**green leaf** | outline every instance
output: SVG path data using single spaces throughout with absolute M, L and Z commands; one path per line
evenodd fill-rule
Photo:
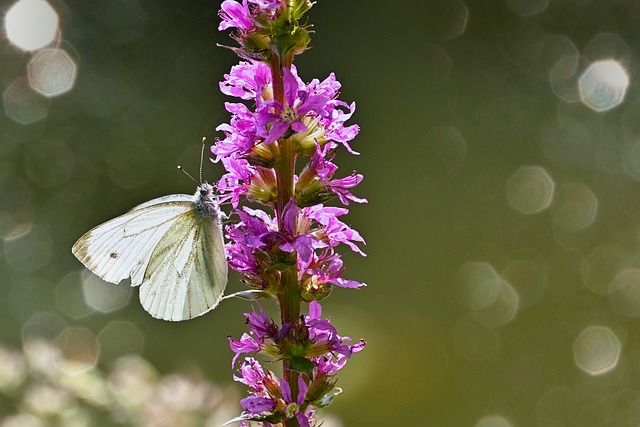
M 315 366 L 313 362 L 305 357 L 301 356 L 296 356 L 289 358 L 289 368 L 295 371 L 306 374 L 309 378 L 313 378 L 313 370 Z

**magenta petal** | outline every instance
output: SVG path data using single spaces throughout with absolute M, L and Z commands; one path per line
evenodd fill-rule
M 283 397 L 286 402 L 290 403 L 294 400 L 292 400 L 291 390 L 289 385 L 287 381 L 283 378 L 282 377 L 279 381 L 282 394 Z
M 308 418 L 305 414 L 301 413 L 297 413 L 299 414 L 296 414 L 296 417 L 300 426 L 301 427 L 310 427 L 310 424 Z
M 286 122 L 282 121 L 278 121 L 273 123 L 270 129 L 267 137 L 264 142 L 266 144 L 271 144 L 282 136 L 288 129 L 290 125 Z
M 296 132 L 306 132 L 308 131 L 308 127 L 305 124 L 298 120 L 295 120 L 291 125 L 292 129 Z
M 245 398 L 241 399 L 240 403 L 243 408 L 253 414 L 258 414 L 262 412 L 270 410 L 274 407 L 276 403 L 275 399 L 268 398 L 259 396 L 250 396 Z
M 322 313 L 322 308 L 319 302 L 315 301 L 311 301 L 309 304 L 309 318 L 312 319 L 320 319 L 320 317 Z
M 298 377 L 298 387 L 299 391 L 297 399 L 297 404 L 302 405 L 306 396 L 306 394 L 308 390 L 308 386 L 301 375 L 299 376 Z
M 284 92 L 286 101 L 289 106 L 293 106 L 297 97 L 297 93 L 299 88 L 297 79 L 293 74 L 288 68 L 284 68 L 283 70 Z

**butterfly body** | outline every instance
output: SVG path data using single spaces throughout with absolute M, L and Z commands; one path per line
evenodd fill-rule
M 102 224 L 85 233 L 73 246 L 72 252 L 87 268 L 107 282 L 117 283 L 130 277 L 132 286 L 140 286 L 140 300 L 143 307 L 153 316 L 160 319 L 176 321 L 190 319 L 201 315 L 216 307 L 222 297 L 227 281 L 227 268 L 222 229 L 220 223 L 220 212 L 213 186 L 203 182 L 193 196 L 181 194 L 163 196 L 137 206 L 126 213 Z

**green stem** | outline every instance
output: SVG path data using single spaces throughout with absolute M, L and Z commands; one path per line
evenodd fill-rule
M 294 194 L 294 177 L 296 157 L 292 141 L 288 139 L 280 139 L 277 143 L 279 147 L 280 156 L 275 166 L 277 189 L 276 212 L 279 230 L 284 232 L 284 208 Z M 300 321 L 301 305 L 301 299 L 297 275 L 297 264 L 281 272 L 281 289 L 278 297 L 282 324 L 288 323 L 293 324 Z M 275 59 L 271 64 L 274 100 L 286 106 L 284 95 L 284 85 L 282 68 L 279 60 Z M 298 372 L 289 369 L 288 359 L 283 359 L 283 376 L 290 385 L 293 399 L 297 399 L 298 389 Z M 295 417 L 285 421 L 285 427 L 299 427 L 299 423 Z M 285 60 L 284 66 L 291 66 L 291 60 Z

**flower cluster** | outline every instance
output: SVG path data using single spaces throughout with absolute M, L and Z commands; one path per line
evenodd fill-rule
M 365 242 L 359 233 L 340 219 L 349 212 L 346 208 L 327 205 L 334 199 L 344 205 L 367 202 L 351 192 L 364 178 L 356 172 L 339 178 L 334 159 L 339 148 L 356 155 L 350 144 L 359 131 L 358 125 L 345 125 L 355 111 L 355 103 L 348 104 L 338 99 L 341 86 L 332 72 L 325 80 L 302 81 L 292 61 L 294 56 L 306 51 L 309 41 L 309 30 L 298 21 L 313 6 L 309 0 L 227 0 L 222 3 L 220 30 L 234 29 L 232 36 L 241 46 L 232 48 L 243 60 L 233 67 L 220 84 L 220 91 L 239 100 L 224 104 L 232 119 L 216 128 L 225 135 L 212 146 L 214 161 L 222 163 L 226 172 L 217 184 L 221 201 L 230 202 L 239 221 L 226 226 L 228 242 L 226 248 L 229 265 L 243 275 L 244 281 L 259 298 L 274 298 L 280 306 L 281 323 L 273 322 L 262 309 L 245 314 L 250 331 L 238 340 L 229 339 L 234 354 L 233 365 L 243 356 L 236 379 L 249 387 L 249 396 L 240 401 L 245 412 L 235 420 L 244 424 L 257 420 L 265 425 L 306 426 L 314 425 L 316 410 L 327 406 L 340 391 L 335 385 L 335 375 L 351 355 L 364 349 L 364 341 L 349 345 L 350 339 L 339 335 L 329 320 L 321 318 L 320 301 L 328 296 L 333 288 L 360 288 L 365 284 L 344 278 L 344 266 L 338 249 L 343 247 L 364 256 L 361 247 Z M 282 378 L 260 364 L 257 355 L 284 363 Z M 308 315 L 301 315 L 302 302 L 309 303 Z
M 250 419 L 267 421 L 271 423 L 280 422 L 287 418 L 296 417 L 301 426 L 308 426 L 315 415 L 315 409 L 326 407 L 341 390 L 335 387 L 334 374 L 343 367 L 349 357 L 363 349 L 366 344 L 362 340 L 356 344 L 348 345 L 350 338 L 340 336 L 328 320 L 321 318 L 321 305 L 314 301 L 309 304 L 309 315 L 304 317 L 304 322 L 294 334 L 287 330 L 288 324 L 280 328 L 262 311 L 244 314 L 251 330 L 249 334 L 244 333 L 239 341 L 229 338 L 231 347 L 235 353 L 234 364 L 239 355 L 261 353 L 275 357 L 284 357 L 293 362 L 297 370 L 304 373 L 308 381 L 298 376 L 298 395 L 293 397 L 289 383 L 283 378 L 278 379 L 272 371 L 267 371 L 252 357 L 246 357 L 240 368 L 240 375 L 234 378 L 250 388 L 250 396 L 241 400 L 241 404 Z

